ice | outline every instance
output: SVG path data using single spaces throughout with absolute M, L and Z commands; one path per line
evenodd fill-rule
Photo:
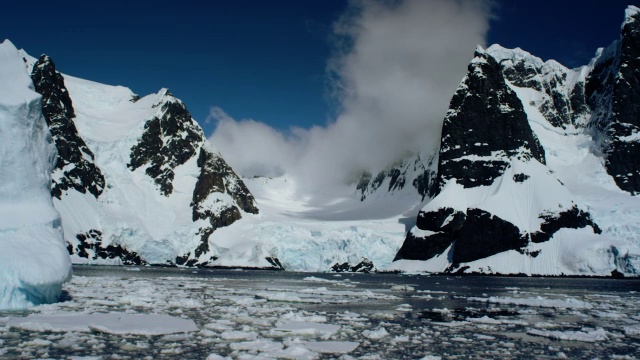
M 271 330 L 271 334 L 275 336 L 287 336 L 291 335 L 310 336 L 314 336 L 319 335 L 323 336 L 335 334 L 341 327 L 337 325 L 319 323 L 302 321 L 290 321 Z
M 167 315 L 155 314 L 96 313 L 92 314 L 74 313 L 59 313 L 50 315 L 40 314 L 31 314 L 25 317 L 11 317 L 8 323 L 9 326 L 27 330 L 45 332 L 43 331 L 64 332 L 73 331 L 88 332 L 93 331 L 114 334 L 153 335 L 171 334 L 176 333 L 198 331 L 198 328 L 192 320 L 178 318 Z
M 363 336 L 370 339 L 374 340 L 378 340 L 383 338 L 389 336 L 389 332 L 383 327 L 373 330 L 366 330 L 363 332 Z
M 20 53 L 11 42 L 5 40 L 0 47 L 0 237 L 0 309 L 18 309 L 40 304 L 58 301 L 62 290 L 62 284 L 70 279 L 71 273 L 70 261 L 63 238 L 60 216 L 53 207 L 49 185 L 55 150 L 41 110 L 40 95 L 35 92 L 30 76 Z
M 609 339 L 608 333 L 604 329 L 600 328 L 592 331 L 552 331 L 533 329 L 527 331 L 527 334 L 554 339 L 563 340 L 589 342 L 605 341 Z
M 234 343 L 230 344 L 230 348 L 234 350 L 244 350 L 254 352 L 272 352 L 282 350 L 285 346 L 280 342 L 269 340 L 265 340 L 262 339 L 258 340 L 249 341 Z
M 311 282 L 322 283 L 332 284 L 332 285 L 348 287 L 354 287 L 357 282 L 353 282 L 348 279 L 342 280 L 333 280 L 316 277 L 311 276 L 313 277 L 307 277 L 303 279 L 303 280 Z M 338 276 L 340 275 L 335 275 Z
M 296 293 L 284 292 L 260 292 L 255 295 L 257 299 L 265 299 L 271 301 L 293 302 L 312 303 L 319 303 L 323 301 L 315 298 L 308 297 L 304 297 L 298 296 L 300 295 Z
M 310 281 L 309 277 L 323 277 L 327 275 L 245 270 L 200 269 L 194 274 L 191 269 L 146 267 L 133 272 L 120 267 L 76 267 L 76 275 L 64 287 L 70 298 L 65 302 L 38 306 L 25 312 L 31 316 L 50 318 L 60 315 L 120 314 L 124 316 L 164 314 L 178 320 L 194 321 L 194 331 L 149 336 L 145 330 L 134 334 L 130 328 L 122 333 L 96 331 L 90 320 L 72 322 L 79 328 L 54 331 L 12 325 L 15 319 L 27 319 L 13 313 L 0 313 L 0 358 L 69 358 L 73 356 L 99 356 L 103 358 L 207 358 L 210 354 L 212 359 L 378 359 L 419 358 L 427 355 L 448 358 L 502 358 L 555 357 L 560 351 L 572 358 L 611 358 L 615 355 L 634 354 L 639 344 L 638 292 L 634 294 L 635 280 L 568 279 L 460 277 L 452 276 L 411 277 L 388 274 L 343 274 L 341 279 L 356 278 L 349 290 L 330 283 Z M 255 299 L 257 293 L 279 293 L 321 299 L 321 302 L 290 302 Z M 468 301 L 483 292 L 487 298 L 528 300 L 529 306 L 488 302 Z M 411 283 L 416 292 L 391 294 L 390 285 Z M 598 341 L 596 347 L 583 341 L 604 334 L 599 329 L 605 330 L 608 341 Z M 550 341 L 554 335 L 583 339 L 579 341 Z M 414 294 L 433 294 L 434 298 L 425 300 L 412 298 Z M 328 286 L 315 293 L 308 293 L 310 285 Z M 530 330 L 544 331 L 547 336 L 535 336 Z M 145 327 L 147 322 L 142 318 L 133 325 Z M 580 301 L 592 306 L 568 307 Z M 449 322 L 431 321 L 441 316 Z M 554 307 L 537 307 L 540 302 Z M 557 305 L 546 300 L 562 300 Z
M 560 299 L 550 299 L 539 296 L 534 298 L 520 298 L 498 297 L 478 298 L 480 297 L 470 297 L 466 300 L 470 301 L 483 302 L 498 304 L 506 304 L 515 305 L 536 307 L 559 308 L 584 309 L 590 309 L 593 307 L 590 303 L 572 298 Z
M 227 340 L 232 340 L 236 341 L 239 340 L 251 340 L 256 338 L 257 334 L 253 332 L 237 331 L 224 331 L 220 336 L 222 339 Z
M 625 335 L 632 336 L 640 336 L 640 325 L 636 325 L 634 326 L 624 326 L 623 328 Z
M 324 341 L 314 342 L 308 341 L 302 343 L 305 347 L 312 351 L 320 353 L 331 354 L 342 354 L 349 353 L 356 349 L 360 344 L 356 342 L 344 341 Z
M 397 291 L 410 292 L 415 291 L 415 288 L 413 286 L 407 285 L 395 285 L 391 286 L 391 288 L 392 291 Z

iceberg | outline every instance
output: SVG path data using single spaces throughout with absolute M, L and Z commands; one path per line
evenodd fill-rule
M 50 191 L 51 173 L 55 151 L 41 108 L 41 96 L 36 93 L 26 65 L 20 53 L 11 42 L 5 40 L 0 47 L 0 125 L 0 309 L 18 309 L 40 304 L 55 302 L 60 298 L 63 283 L 71 278 L 71 263 L 63 238 L 60 216 L 53 206 Z

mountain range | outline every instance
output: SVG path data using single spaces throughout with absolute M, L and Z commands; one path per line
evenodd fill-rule
M 589 64 L 571 70 L 553 60 L 544 61 L 519 48 L 477 47 L 464 78 L 453 95 L 443 123 L 439 149 L 424 149 L 376 174 L 364 173 L 345 195 L 322 208 L 310 207 L 295 191 L 295 178 L 241 178 L 209 141 L 182 101 L 165 89 L 142 98 L 125 87 L 100 84 L 58 72 L 50 56 L 32 57 L 8 41 L 0 44 L 0 68 L 5 80 L 0 84 L 2 125 L 0 207 L 6 215 L 0 227 L 0 243 L 15 265 L 4 265 L 7 279 L 25 279 L 39 271 L 25 270 L 14 259 L 28 258 L 28 252 L 50 254 L 57 268 L 49 285 L 69 278 L 69 264 L 59 252 L 62 245 L 74 263 L 243 267 L 312 271 L 387 271 L 457 273 L 637 276 L 640 272 L 640 134 L 640 8 L 628 6 L 619 40 L 598 51 Z M 47 293 L 47 285 L 37 285 L 31 293 Z M 41 228 L 37 241 L 28 239 L 34 228 Z M 27 240 L 16 246 L 16 233 Z

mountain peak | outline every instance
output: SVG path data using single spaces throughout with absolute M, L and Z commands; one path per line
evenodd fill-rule
M 1 44 L 0 42 L 0 47 L 5 47 L 9 49 L 16 50 L 18 50 L 17 49 L 13 43 L 8 39 L 5 39 Z
M 623 26 L 630 23 L 634 22 L 638 17 L 640 12 L 640 8 L 637 7 L 633 5 L 630 5 L 626 8 L 625 13 L 625 20 L 623 24 Z

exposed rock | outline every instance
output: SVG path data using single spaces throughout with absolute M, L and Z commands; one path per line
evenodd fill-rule
M 364 258 L 363 260 L 354 266 L 351 266 L 348 262 L 334 264 L 331 268 L 331 271 L 340 273 L 341 272 L 351 272 L 370 273 L 375 271 L 375 267 L 373 263 L 368 259 Z
M 87 146 L 83 139 L 79 136 L 73 119 L 75 115 L 71 99 L 65 86 L 63 76 L 56 71 L 54 62 L 47 55 L 42 55 L 34 65 L 31 76 L 36 92 L 42 95 L 42 111 L 50 131 L 52 138 L 57 150 L 57 154 L 54 171 L 52 175 L 51 194 L 60 200 L 64 192 L 71 188 L 82 193 L 90 193 L 97 198 L 103 192 L 105 185 L 105 180 L 100 170 L 94 163 L 94 154 Z
M 605 158 L 605 164 L 607 171 L 613 178 L 620 189 L 635 195 L 640 194 L 640 104 L 637 100 L 640 96 L 640 13 L 630 8 L 627 12 L 627 18 L 622 27 L 620 40 L 601 52 L 587 81 L 586 92 L 589 104 L 593 112 L 592 123 L 601 137 L 601 148 Z
M 467 75 L 452 98 L 451 103 L 443 124 L 438 169 L 438 181 L 439 191 L 447 180 L 454 179 L 466 188 L 489 185 L 497 178 L 502 175 L 509 164 L 509 157 L 519 157 L 525 159 L 533 158 L 545 164 L 544 150 L 530 127 L 521 102 L 515 93 L 506 83 L 500 66 L 492 56 L 480 48 L 475 52 L 475 57 L 469 66 Z M 473 159 L 467 158 L 473 154 Z
M 202 219 L 202 213 L 207 210 L 202 208 L 202 203 L 207 197 L 216 192 L 223 193 L 230 195 L 239 207 L 245 212 L 256 214 L 259 212 L 253 196 L 244 183 L 224 160 L 223 158 L 204 147 L 200 151 L 197 164 L 201 170 L 194 190 L 192 204 L 194 221 L 199 218 Z
M 400 162 L 380 172 L 373 178 L 371 173 L 365 171 L 362 175 L 356 186 L 356 191 L 360 192 L 360 198 L 362 202 L 376 192 L 387 192 L 391 193 L 398 192 L 406 188 L 409 182 L 422 198 L 432 197 L 435 192 L 435 185 L 437 158 L 433 155 L 418 154 L 418 155 Z
M 589 213 L 579 209 L 576 205 L 570 209 L 557 213 L 540 214 L 539 218 L 544 220 L 540 227 L 540 230 L 530 234 L 530 238 L 532 242 L 537 243 L 548 241 L 557 231 L 563 228 L 571 228 L 576 229 L 591 226 L 594 233 L 599 234 L 602 232 L 598 225 L 594 223 Z
M 285 270 L 285 269 L 281 263 L 278 258 L 274 257 L 266 257 L 265 259 L 272 265 L 275 270 Z
M 539 58 L 533 65 L 521 59 L 513 63 L 503 60 L 502 67 L 491 54 L 479 48 L 469 66 L 467 75 L 453 97 L 443 125 L 438 168 L 438 188 L 435 199 L 426 205 L 418 216 L 415 228 L 409 232 L 394 260 L 428 260 L 438 256 L 450 264 L 448 271 L 461 270 L 461 265 L 511 250 L 533 257 L 539 256 L 540 250 L 530 251 L 527 247 L 533 243 L 548 241 L 559 229 L 592 227 L 595 234 L 601 232 L 589 213 L 581 209 L 571 201 L 572 207 L 563 209 L 556 204 L 539 214 L 525 212 L 526 216 L 534 216 L 544 220 L 538 229 L 523 229 L 481 207 L 495 208 L 496 204 L 491 199 L 502 191 L 509 191 L 508 197 L 514 196 L 512 192 L 527 191 L 525 198 L 531 197 L 530 191 L 537 186 L 554 187 L 554 193 L 568 194 L 568 191 L 546 166 L 545 152 L 530 125 L 525 109 L 512 86 L 528 87 L 545 93 L 552 102 L 545 111 L 544 107 L 540 110 L 555 127 L 575 126 L 568 94 L 561 91 L 566 75 L 541 74 Z M 506 49 L 493 49 L 506 59 L 511 59 Z M 445 184 L 455 190 L 443 192 Z M 482 186 L 486 189 L 472 193 L 473 189 Z M 575 104 L 583 111 L 579 98 Z M 532 181 L 530 186 L 516 185 Z
M 161 114 L 146 122 L 144 127 L 144 131 L 138 143 L 132 147 L 129 167 L 132 171 L 146 165 L 145 173 L 151 177 L 159 187 L 160 193 L 168 197 L 173 191 L 174 168 L 185 163 L 194 156 L 205 139 L 201 129 L 193 120 L 183 103 L 166 92 L 164 101 L 156 106 L 161 106 Z
M 139 255 L 124 248 L 119 245 L 114 245 L 110 244 L 105 247 L 102 246 L 102 232 L 95 230 L 91 230 L 84 234 L 77 234 L 76 237 L 80 244 L 74 248 L 72 244 L 68 244 L 68 250 L 71 255 L 75 254 L 83 258 L 95 260 L 100 259 L 120 259 L 123 265 L 141 265 L 147 263 L 139 257 Z
M 522 173 L 520 173 L 514 175 L 513 180 L 516 182 L 522 183 L 528 179 L 530 178 L 530 176 Z

